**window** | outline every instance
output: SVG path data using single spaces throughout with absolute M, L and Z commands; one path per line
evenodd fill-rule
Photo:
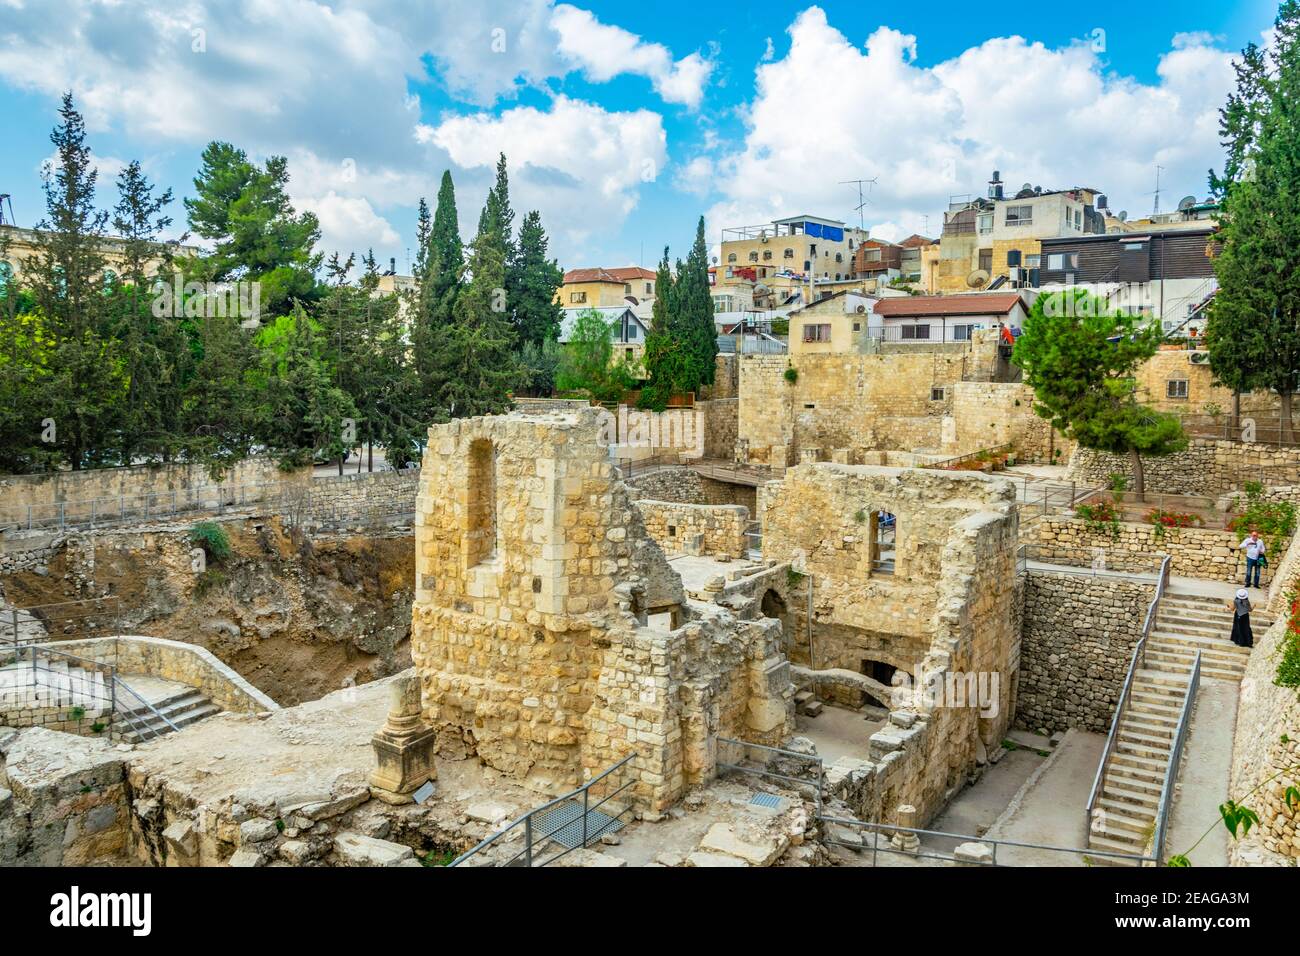
M 835 256 L 835 260 L 838 264 L 844 260 L 842 254 L 837 252 Z
M 1019 226 L 1032 224 L 1033 220 L 1033 205 L 1006 206 L 1005 217 L 1005 225 L 1010 226 Z
M 895 569 L 896 544 L 897 536 L 895 515 L 883 510 L 872 510 L 870 518 L 870 531 L 872 574 L 893 574 Z
M 1025 264 L 1026 268 L 1039 268 L 1041 259 L 1040 254 L 1027 254 L 1025 257 Z
M 1078 252 L 1071 252 L 1069 253 L 1056 253 L 1048 255 L 1048 269 L 1052 271 L 1061 271 L 1078 269 Z
M 467 498 L 467 524 L 463 545 L 466 567 L 471 568 L 493 559 L 497 554 L 496 482 L 495 478 L 496 456 L 492 442 L 485 439 L 472 441 L 469 451 L 468 472 L 465 491 Z
M 1082 229 L 1082 211 L 1076 210 L 1074 214 L 1074 225 L 1076 229 Z
M 811 271 L 811 265 L 809 260 L 805 260 L 803 268 L 805 272 Z
M 585 291 L 577 291 L 571 293 L 570 299 L 571 303 L 583 303 L 587 301 L 587 295 Z
M 982 214 L 977 217 L 977 224 L 978 234 L 983 235 L 991 234 L 993 230 L 993 215 L 989 213 L 987 214 Z
M 624 283 L 624 290 L 625 294 L 631 294 L 632 290 L 631 283 Z
M 14 270 L 12 264 L 5 260 L 0 260 L 0 299 L 4 298 L 7 294 L 7 288 L 14 275 Z
M 864 262 L 877 262 L 881 261 L 881 249 L 869 249 L 864 252 L 863 256 Z
M 751 262 L 758 262 L 759 260 L 758 251 L 751 251 L 748 255 L 748 260 Z
M 737 261 L 737 257 L 735 253 L 730 253 L 727 257 L 727 263 L 734 263 Z
M 645 294 L 649 295 L 653 294 L 653 283 L 648 281 L 645 285 Z
M 627 328 L 627 340 L 634 340 L 638 338 L 638 327 L 634 322 L 629 322 Z
M 945 397 L 945 388 L 941 387 L 932 387 L 931 392 L 930 400 L 938 402 L 944 401 Z
M 928 340 L 930 337 L 930 326 L 927 324 L 919 324 L 917 325 L 905 325 L 901 327 L 901 338 L 905 340 Z
M 1167 380 L 1167 398 L 1186 400 L 1188 397 L 1188 380 Z
M 625 351 L 627 360 L 632 360 L 634 357 L 634 350 L 631 348 L 627 348 Z
M 973 330 L 975 326 L 973 324 L 953 325 L 953 341 L 967 341 L 971 340 Z
M 790 248 L 786 248 L 783 252 L 783 258 L 788 259 L 794 259 L 794 249 Z
M 986 272 L 992 272 L 992 248 L 979 250 L 978 263 L 978 268 Z
M 860 332 L 861 328 L 861 324 L 858 322 L 854 322 L 852 326 L 853 332 Z
M 809 251 L 811 255 L 815 256 L 816 252 L 817 252 L 817 248 L 815 243 L 810 243 L 809 247 Z
M 803 327 L 803 341 L 807 343 L 820 342 L 829 342 L 831 339 L 831 328 L 830 324 L 805 324 Z

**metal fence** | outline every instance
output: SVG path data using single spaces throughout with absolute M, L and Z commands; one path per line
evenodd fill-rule
M 1148 576 L 1151 581 L 1158 581 L 1165 565 L 1169 559 L 1167 555 L 1158 555 L 1148 558 L 1123 554 L 1117 567 L 1113 563 L 1115 553 L 1100 549 L 1085 549 L 1059 545 L 1026 545 L 1018 546 L 1016 557 L 1017 573 L 1024 573 L 1032 563 L 1035 572 L 1093 576 L 1108 574 L 1121 574 L 1129 576 Z
M 729 738 L 717 737 L 718 754 L 716 764 L 719 771 L 732 771 L 776 780 L 811 789 L 815 799 L 817 817 L 821 818 L 824 801 L 824 765 L 821 757 Z M 798 773 L 802 768 L 804 775 Z
M 1134 681 L 1137 671 L 1146 664 L 1146 646 L 1158 614 L 1159 605 L 1168 586 L 1169 576 L 1170 556 L 1166 555 L 1161 562 L 1155 594 L 1148 608 L 1139 639 L 1135 646 L 1119 698 L 1085 811 L 1085 832 L 1090 832 L 1098 799 L 1104 786 L 1105 779 L 1117 747 L 1119 729 L 1130 706 Z
M 1209 415 L 1184 415 L 1180 417 L 1185 432 L 1194 437 L 1251 444 L 1256 444 L 1280 447 L 1300 447 L 1300 420 L 1293 422 L 1289 428 L 1284 428 L 1280 419 L 1273 417 L 1264 417 L 1248 413 L 1234 418 L 1231 414 Z
M 51 636 L 77 633 L 86 634 L 113 628 L 122 611 L 121 600 L 115 596 L 101 597 L 31 606 L 0 609 L 0 644 L 20 645 L 45 642 Z
M 548 866 L 577 849 L 587 847 L 605 835 L 623 827 L 622 817 L 632 809 L 631 800 L 615 800 L 638 781 L 631 767 L 636 754 L 630 754 L 580 787 L 527 812 L 452 861 L 448 866 L 461 866 L 471 859 L 481 866 Z M 513 846 L 520 839 L 523 845 Z

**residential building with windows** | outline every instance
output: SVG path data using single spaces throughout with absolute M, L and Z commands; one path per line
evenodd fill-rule
M 640 362 L 644 354 L 645 342 L 648 331 L 648 323 L 638 316 L 633 308 L 625 304 L 621 306 L 594 308 L 612 329 L 613 362 L 626 359 L 630 362 Z M 563 345 L 570 341 L 574 328 L 581 313 L 591 310 L 591 306 L 564 309 L 558 341 Z
M 37 256 L 40 250 L 40 233 L 36 230 L 0 223 L 0 281 L 11 276 L 21 283 L 24 273 L 30 269 L 27 261 Z M 119 237 L 105 235 L 100 243 L 100 252 L 104 259 L 106 277 L 119 275 L 126 266 L 125 253 L 125 241 Z M 157 243 L 160 250 L 168 246 L 173 257 L 196 257 L 203 253 L 201 247 L 171 241 Z M 152 274 L 161 266 L 163 259 L 160 255 L 145 264 L 146 272 Z
M 998 279 L 1025 285 L 1027 278 L 1013 279 L 1012 269 L 1029 271 L 1038 267 L 1043 239 L 1101 234 L 1105 232 L 1105 196 L 1095 189 L 1083 187 L 1052 191 L 1026 183 L 1013 195 L 1008 195 L 998 171 L 994 172 L 985 198 L 955 197 L 946 212 L 939 246 L 922 250 L 922 284 L 928 292 L 959 292 L 995 287 Z
M 655 296 L 656 271 L 636 266 L 614 268 L 580 268 L 565 272 L 563 283 L 556 293 L 556 300 L 564 309 L 591 307 L 604 309 L 652 302 Z
M 863 352 L 867 350 L 867 339 L 873 326 L 878 324 L 874 314 L 881 301 L 878 297 L 854 291 L 843 291 L 789 313 L 789 351 L 791 355 L 829 353 Z
M 1108 306 L 1159 319 L 1167 334 L 1204 334 L 1204 309 L 1217 288 L 1213 265 L 1215 227 L 1202 222 L 1198 228 L 1182 227 L 1043 240 L 1038 288 L 1045 292 L 1080 286 L 1102 298 Z
M 995 293 L 889 297 L 876 302 L 870 335 L 889 343 L 920 344 L 936 342 L 969 342 L 978 329 L 1004 327 L 1011 333 L 1021 329 L 1035 296 L 1033 292 L 1014 290 Z

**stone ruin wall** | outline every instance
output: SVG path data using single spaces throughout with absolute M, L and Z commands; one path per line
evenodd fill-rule
M 751 462 L 779 467 L 799 463 L 808 449 L 819 449 L 818 459 L 832 459 L 834 450 L 846 450 L 849 463 L 872 451 L 928 451 L 939 456 L 953 456 L 1012 442 L 1024 460 L 1051 461 L 1056 448 L 1065 449 L 1055 460 L 1064 460 L 1070 449 L 1033 410 L 1029 387 L 991 379 L 993 373 L 974 359 L 983 351 L 943 352 L 920 348 L 883 354 L 836 354 L 788 356 L 749 355 L 741 357 L 739 377 L 742 400 L 739 409 L 737 455 Z M 788 366 L 797 370 L 794 384 L 784 378 Z M 933 399 L 932 388 L 944 388 L 942 400 Z
M 425 712 L 445 751 L 474 752 L 487 764 L 543 790 L 566 789 L 636 752 L 637 799 L 656 812 L 679 798 L 686 784 L 712 776 L 711 737 L 721 734 L 778 743 L 789 731 L 793 717 L 792 692 L 775 621 L 741 621 L 725 608 L 688 608 L 679 579 L 650 535 L 632 498 L 600 444 L 596 410 L 540 417 L 517 415 L 470 419 L 432 427 L 421 474 L 416 533 L 417 584 L 411 650 L 423 687 Z M 672 631 L 647 626 L 647 614 L 674 613 Z
M 757 513 L 756 487 L 729 483 L 707 477 L 688 467 L 659 469 L 645 474 L 634 473 L 626 481 L 634 496 L 664 502 L 705 505 L 740 505 L 746 507 L 752 516 Z
M 1011 720 L 1019 635 L 1014 631 L 1016 518 L 1011 483 L 974 475 L 820 464 L 802 465 L 787 472 L 784 481 L 763 486 L 760 493 L 765 558 L 789 563 L 812 580 L 816 670 L 837 666 L 857 671 L 859 658 L 874 656 L 941 686 L 968 675 L 997 674 L 997 689 L 985 706 L 944 706 L 948 699 L 918 699 L 902 708 L 892 699 L 889 726 L 872 737 L 867 785 L 859 789 L 858 812 L 896 821 L 900 805 L 914 806 L 917 820 L 923 825 L 977 772 L 1000 741 Z M 896 566 L 892 576 L 871 569 L 872 512 L 882 508 L 897 517 Z M 798 586 L 792 588 L 791 605 L 797 610 L 801 599 Z
M 1106 567 L 1113 570 L 1151 573 L 1156 570 L 1162 554 L 1169 554 L 1171 575 L 1229 581 L 1243 571 L 1241 556 L 1237 548 L 1242 536 L 1222 530 L 1195 527 L 1166 529 L 1159 535 L 1154 525 L 1120 521 L 1117 532 L 1090 529 L 1082 519 L 1041 516 L 1034 523 L 1036 558 L 1047 562 L 1057 557 L 1072 565 L 1078 563 L 1079 556 L 1104 555 Z
M 1125 678 L 1154 590 L 1154 585 L 1114 576 L 1095 576 L 1082 569 L 1078 574 L 1030 571 L 1025 575 L 1019 688 L 1017 698 L 1016 725 L 1031 731 L 1051 733 L 1073 728 L 1108 734 Z
M 742 506 L 728 505 L 697 505 L 639 499 L 634 502 L 643 519 L 647 533 L 668 554 L 705 555 L 722 558 L 739 558 L 745 553 L 745 532 L 750 522 L 748 509 Z

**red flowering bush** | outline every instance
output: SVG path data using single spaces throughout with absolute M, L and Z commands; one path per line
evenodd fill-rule
M 1159 508 L 1153 508 L 1146 513 L 1145 522 L 1165 528 L 1204 527 L 1204 521 L 1200 516 L 1192 513 L 1170 511 L 1166 511 Z

